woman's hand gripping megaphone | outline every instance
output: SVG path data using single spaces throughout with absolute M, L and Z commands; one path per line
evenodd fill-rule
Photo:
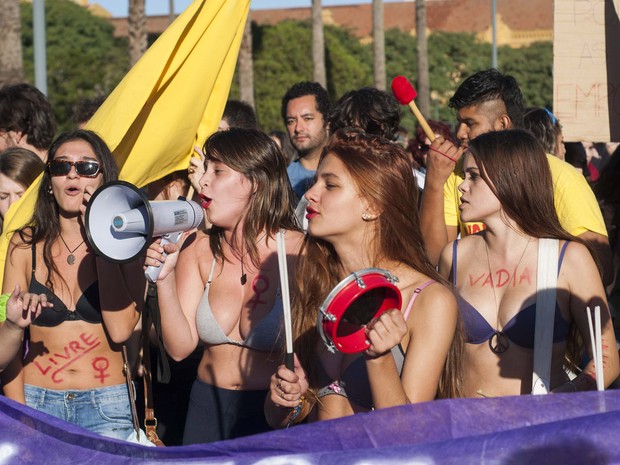
M 145 262 L 145 275 L 150 282 L 154 282 L 166 279 L 174 270 L 177 263 L 179 252 L 186 238 L 190 235 L 190 231 L 184 232 L 176 232 L 167 234 L 153 241 L 153 242 L 146 251 Z

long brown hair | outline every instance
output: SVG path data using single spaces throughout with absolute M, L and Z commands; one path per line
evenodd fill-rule
M 418 192 L 409 157 L 404 148 L 384 138 L 366 134 L 356 129 L 343 129 L 336 132 L 322 153 L 321 160 L 328 154 L 335 156 L 343 163 L 354 181 L 358 192 L 381 210 L 372 248 L 375 252 L 373 267 L 385 261 L 404 264 L 445 285 L 445 280 L 438 274 L 426 255 L 419 225 L 418 210 Z M 316 353 L 318 338 L 316 327 L 318 311 L 323 301 L 338 281 L 339 258 L 331 244 L 325 240 L 307 235 L 304 241 L 302 258 L 297 269 L 297 283 L 299 292 L 293 300 L 294 315 L 293 326 L 295 341 L 295 350 L 308 374 L 311 387 L 318 388 L 317 358 Z M 439 397 L 457 396 L 459 390 L 458 362 L 462 347 L 460 327 L 446 364 L 438 392 Z
M 470 141 L 468 149 L 477 164 L 481 176 L 498 199 L 506 215 L 513 220 L 524 233 L 535 238 L 548 238 L 578 242 L 588 247 L 595 262 L 600 267 L 596 256 L 588 245 L 581 239 L 568 233 L 561 225 L 554 204 L 553 182 L 548 160 L 543 147 L 531 133 L 518 129 L 513 129 L 483 134 Z M 570 328 L 567 344 L 567 363 L 574 369 L 580 361 L 580 354 L 583 349 L 583 343 L 573 321 Z
M 276 143 L 266 134 L 258 130 L 237 128 L 230 128 L 229 130 L 216 132 L 208 138 L 204 145 L 205 163 L 212 161 L 219 161 L 246 177 L 250 182 L 254 193 L 245 207 L 241 218 L 234 227 L 232 251 L 240 256 L 245 249 L 254 266 L 259 266 L 258 250 L 256 244 L 259 234 L 265 229 L 268 238 L 272 238 L 279 229 L 299 230 L 294 214 L 294 195 L 286 172 L 287 161 Z M 210 235 L 210 245 L 215 257 L 219 259 L 225 259 L 222 251 L 223 229 L 213 225 Z M 242 244 L 237 242 L 237 229 L 242 226 L 243 233 Z
M 26 246 L 32 246 L 42 242 L 43 246 L 43 259 L 47 272 L 45 285 L 54 293 L 54 287 L 52 281 L 54 275 L 58 276 L 62 283 L 66 284 L 55 263 L 52 251 L 52 247 L 60 235 L 59 206 L 52 192 L 52 176 L 46 164 L 39 187 L 33 214 L 27 226 L 17 231 Z M 76 129 L 62 133 L 53 141 L 48 154 L 48 163 L 52 162 L 61 146 L 69 142 L 82 140 L 90 145 L 99 163 L 102 176 L 102 185 L 118 179 L 118 169 L 116 161 L 110 150 L 101 137 L 94 132 L 89 130 Z

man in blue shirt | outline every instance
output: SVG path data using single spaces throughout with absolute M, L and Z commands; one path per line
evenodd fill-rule
M 288 173 L 291 184 L 296 195 L 300 199 L 313 182 L 313 178 L 318 165 L 321 152 L 328 139 L 327 121 L 330 109 L 330 103 L 327 91 L 319 84 L 315 82 L 298 82 L 288 89 L 282 100 L 281 112 L 292 144 L 298 154 L 299 158 L 291 163 L 288 168 Z

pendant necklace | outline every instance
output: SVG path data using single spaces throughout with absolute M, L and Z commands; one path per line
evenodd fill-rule
M 67 257 L 67 263 L 70 265 L 74 265 L 76 260 L 76 256 L 75 258 L 74 253 L 82 244 L 84 244 L 85 240 L 84 240 L 76 247 L 72 250 L 69 248 L 67 244 L 62 235 L 63 234 L 59 234 L 59 236 L 64 245 L 69 253 Z
M 241 256 L 240 260 L 241 262 L 241 273 L 240 282 L 242 286 L 246 284 L 247 280 L 247 273 L 245 273 L 244 266 L 244 257 L 246 256 L 247 252 L 246 250 Z M 256 241 L 257 245 L 259 243 L 266 237 L 267 233 L 264 233 L 263 236 Z
M 486 240 L 484 241 L 487 257 L 487 261 L 492 289 L 495 303 L 495 307 L 497 315 L 496 329 L 495 329 L 493 334 L 488 340 L 489 347 L 492 352 L 499 355 L 507 351 L 511 342 L 503 331 L 499 329 L 499 307 L 496 295 L 495 286 L 493 279 L 489 252 Z M 517 269 L 521 263 L 531 240 L 531 236 L 527 242 L 519 259 L 509 282 L 507 283 L 508 287 L 503 297 L 510 291 L 510 286 L 514 279 Z

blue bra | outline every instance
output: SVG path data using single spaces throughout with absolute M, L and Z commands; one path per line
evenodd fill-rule
M 522 309 L 504 325 L 502 331 L 510 341 L 521 347 L 533 349 L 534 345 L 536 313 L 536 302 Z M 459 311 L 463 324 L 467 343 L 480 344 L 490 339 L 497 332 L 478 311 L 475 307 L 457 293 L 457 300 Z M 554 334 L 553 339 L 554 343 L 566 341 L 569 329 L 569 324 L 562 315 L 559 307 L 556 301 L 554 324 Z M 456 287 L 457 277 L 457 240 L 453 244 L 453 261 L 452 266 L 454 287 Z M 559 274 L 568 241 L 562 246 L 558 262 L 558 274 Z

